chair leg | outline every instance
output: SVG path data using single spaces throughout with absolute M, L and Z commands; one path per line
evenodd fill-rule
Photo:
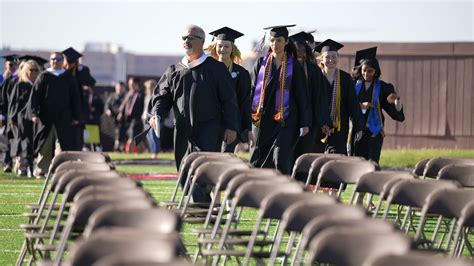
M 243 265 L 248 265 L 253 252 L 253 250 L 256 240 L 258 236 L 258 231 L 260 230 L 260 226 L 263 217 L 260 215 L 259 214 L 255 223 L 255 226 L 250 237 L 245 254 Z
M 196 183 L 193 181 L 189 189 L 189 195 L 186 199 L 185 203 L 181 211 L 181 216 L 184 220 L 185 213 L 189 205 L 194 188 L 195 190 Z
M 451 242 L 453 239 L 452 237 L 456 230 L 456 218 L 453 218 L 451 222 L 451 223 L 447 237 L 446 251 L 448 251 L 450 250 Z M 444 241 L 445 233 L 442 238 L 438 245 L 438 249 L 441 249 L 444 242 Z M 433 238 L 433 244 L 435 240 Z
M 276 261 L 281 243 L 282 240 L 285 232 L 285 229 L 286 225 L 283 225 L 278 228 L 278 232 L 275 239 L 273 247 L 272 247 L 270 259 L 268 265 L 274 265 Z
M 280 265 L 285 265 L 287 264 L 287 260 L 291 253 L 296 236 L 296 232 L 291 232 L 289 238 L 282 261 L 282 264 Z

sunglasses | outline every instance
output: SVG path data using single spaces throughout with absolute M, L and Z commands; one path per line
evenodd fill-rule
M 64 58 L 57 56 L 59 57 L 51 57 L 50 60 L 53 61 L 62 61 L 63 59 Z
M 201 39 L 202 40 L 203 38 L 199 36 L 195 35 L 189 35 L 185 36 L 182 36 L 182 40 L 185 41 L 187 40 L 192 41 L 197 39 Z

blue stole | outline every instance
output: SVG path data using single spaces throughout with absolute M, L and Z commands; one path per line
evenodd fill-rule
M 369 129 L 373 134 L 375 137 L 381 131 L 383 127 L 382 124 L 379 110 L 380 108 L 379 102 L 380 86 L 380 80 L 377 80 L 373 89 L 372 102 L 372 103 L 375 107 L 374 108 L 370 108 L 367 123 L 367 125 Z M 355 87 L 357 96 L 358 96 L 363 86 L 364 82 L 360 81 L 358 81 Z

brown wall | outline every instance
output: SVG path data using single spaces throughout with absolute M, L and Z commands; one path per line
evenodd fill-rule
M 413 43 L 409 44 L 389 43 L 346 43 L 341 52 L 340 67 L 346 71 L 350 70 L 354 63 L 354 55 L 356 50 L 378 46 L 378 58 L 381 66 L 382 74 L 381 79 L 394 85 L 403 101 L 406 120 L 402 124 L 387 118 L 385 129 L 387 136 L 384 147 L 389 148 L 405 147 L 410 148 L 474 148 L 474 90 L 474 43 Z

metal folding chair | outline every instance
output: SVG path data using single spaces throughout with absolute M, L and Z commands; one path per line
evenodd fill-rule
M 362 197 L 366 194 L 369 194 L 368 203 L 365 207 L 367 211 L 374 211 L 370 210 L 374 195 L 379 195 L 379 199 L 377 203 L 373 215 L 374 219 L 376 217 L 382 205 L 383 200 L 385 200 L 387 196 L 389 190 L 393 184 L 400 180 L 405 179 L 413 179 L 417 177 L 413 174 L 408 172 L 400 171 L 377 171 L 373 172 L 370 172 L 363 175 L 359 178 L 353 190 L 350 201 L 350 204 L 357 204 L 363 201 L 359 198 Z
M 442 168 L 438 173 L 437 180 L 451 180 L 456 181 L 463 187 L 470 188 L 474 188 L 474 165 L 449 165 Z
M 438 158 L 433 158 L 429 160 L 426 164 L 423 174 L 424 179 L 425 178 L 436 178 L 438 174 L 439 171 L 444 167 L 448 165 L 455 164 L 461 164 L 474 165 L 474 158 L 465 158 L 443 157 L 436 157 Z
M 290 206 L 283 214 L 278 230 L 272 250 L 269 265 L 274 265 L 280 252 L 280 248 L 285 232 L 289 232 L 290 234 L 282 259 L 282 264 L 285 264 L 293 249 L 294 243 L 297 238 L 297 233 L 301 233 L 308 222 L 317 217 L 320 217 L 326 215 L 334 215 L 338 214 L 343 217 L 354 218 L 362 218 L 366 217 L 365 211 L 362 208 L 355 206 L 339 204 L 327 204 L 298 202 Z
M 335 227 L 326 230 L 311 240 L 309 251 L 309 258 L 305 265 L 313 265 L 314 262 L 323 263 L 328 263 L 337 265 L 354 266 L 364 265 L 364 262 L 383 255 L 394 254 L 400 255 L 408 252 L 411 247 L 411 242 L 410 238 L 402 233 L 396 232 L 379 232 L 375 233 L 367 228 L 339 228 Z
M 386 205 L 382 219 L 388 220 L 388 215 L 392 205 L 397 205 L 397 212 L 393 222 L 399 226 L 401 230 L 403 230 L 407 233 L 411 230 L 415 232 L 415 221 L 414 217 L 416 217 L 417 213 L 423 206 L 428 197 L 440 190 L 449 189 L 454 189 L 458 187 L 456 183 L 449 181 L 428 180 L 420 179 L 405 179 L 399 181 L 391 187 L 387 200 Z M 404 216 L 402 222 L 400 218 L 402 215 Z
M 276 193 L 272 193 L 263 199 L 261 206 L 259 209 L 257 219 L 245 253 L 244 265 L 248 265 L 250 261 L 250 258 L 254 256 L 254 250 L 255 244 L 259 237 L 265 241 L 267 240 L 268 234 L 272 221 L 276 219 L 277 223 L 272 239 L 271 240 L 272 244 L 275 240 L 279 225 L 279 221 L 280 221 L 284 212 L 292 205 L 299 202 L 319 204 L 336 204 L 337 200 L 334 198 L 327 195 L 315 194 L 310 192 L 298 193 L 285 193 L 278 192 Z M 265 218 L 267 220 L 266 224 L 262 234 L 260 229 Z M 257 251 L 258 258 L 263 255 L 261 245 L 260 247 L 260 251 Z M 272 248 L 270 245 L 269 256 Z
M 294 164 L 291 176 L 291 179 L 297 180 L 298 181 L 305 182 L 307 178 L 312 162 L 318 158 L 319 158 L 326 155 L 323 153 L 307 153 L 298 157 Z
M 421 211 L 421 216 L 415 236 L 415 242 L 419 245 L 427 244 L 428 249 L 434 249 L 446 251 L 450 252 L 450 247 L 452 243 L 452 237 L 455 229 L 456 221 L 459 220 L 462 214 L 462 210 L 470 203 L 474 203 L 474 192 L 472 191 L 461 189 L 442 189 L 444 190 L 439 190 L 435 193 L 430 195 L 426 200 Z M 430 240 L 425 236 L 426 224 L 428 220 L 438 220 Z M 443 222 L 446 226 L 446 230 L 439 240 L 440 227 Z
M 414 169 L 413 169 L 412 173 L 417 176 L 420 177 L 422 177 L 427 163 L 430 159 L 428 157 L 427 159 L 423 159 L 417 162 Z
M 344 189 L 344 186 L 348 184 L 355 184 L 362 175 L 375 171 L 375 165 L 371 162 L 367 161 L 355 160 L 335 160 L 325 163 L 322 167 L 318 177 L 314 192 L 318 191 L 324 182 L 328 182 L 334 184 L 338 184 L 339 188 L 336 197 L 340 198 Z

